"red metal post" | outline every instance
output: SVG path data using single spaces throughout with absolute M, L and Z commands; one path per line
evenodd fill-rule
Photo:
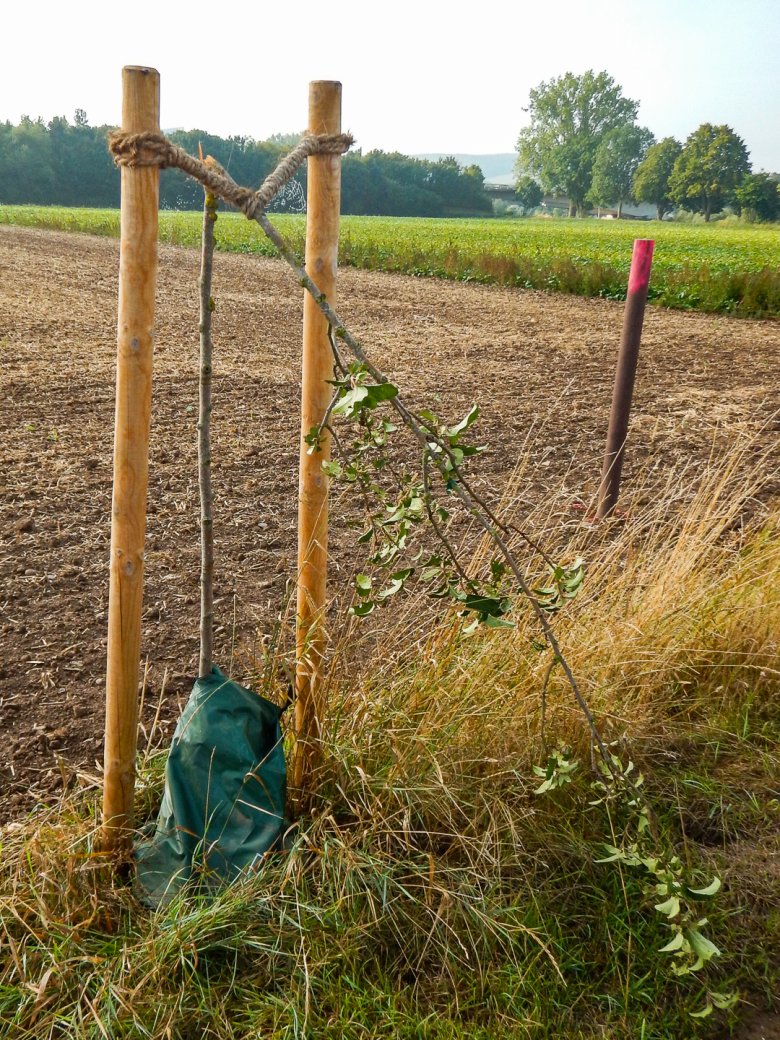
M 635 240 L 633 250 L 623 327 L 620 345 L 598 501 L 597 518 L 602 519 L 610 515 L 617 504 L 640 344 L 654 245 L 654 240 Z

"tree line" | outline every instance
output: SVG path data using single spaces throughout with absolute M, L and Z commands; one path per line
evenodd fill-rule
M 530 124 L 518 136 L 517 202 L 528 211 L 539 205 L 545 192 L 568 198 L 572 217 L 594 206 L 616 207 L 619 216 L 626 202 L 646 202 L 655 206 L 659 220 L 674 207 L 701 213 L 707 221 L 727 204 L 751 220 L 777 220 L 780 216 L 778 176 L 752 172 L 748 152 L 741 138 L 727 125 L 702 124 L 683 144 L 670 137 L 657 142 L 650 130 L 637 124 L 638 102 L 630 99 L 606 72 L 569 73 L 541 84 L 529 93 Z M 90 127 L 85 111 L 78 109 L 72 122 L 60 116 L 47 123 L 24 116 L 18 125 L 0 121 L 0 203 L 111 207 L 119 206 L 119 176 L 106 147 L 109 126 Z M 451 156 L 434 161 L 413 158 L 396 152 L 354 150 L 343 158 L 342 211 L 348 214 L 438 217 L 491 214 L 492 210 L 479 165 L 463 167 Z M 241 185 L 259 185 L 285 153 L 298 141 L 298 135 L 277 135 L 261 142 L 245 136 L 224 138 L 198 130 L 171 132 L 170 139 L 192 153 L 212 154 Z M 160 206 L 170 209 L 200 209 L 203 189 L 174 169 L 161 173 Z M 298 184 L 305 190 L 305 166 L 298 175 Z
M 120 178 L 107 149 L 107 136 L 113 126 L 90 127 L 85 111 L 78 109 L 72 122 L 57 116 L 49 122 L 23 117 L 18 125 L 0 121 L 0 203 L 108 207 L 118 207 Z M 342 172 L 342 211 L 347 214 L 374 215 L 447 216 L 488 214 L 493 208 L 484 190 L 484 177 L 479 166 L 461 167 L 452 156 L 433 161 L 416 159 L 396 152 L 371 151 L 365 154 L 358 150 L 344 156 Z M 200 146 L 225 167 L 239 184 L 257 187 L 300 137 L 296 135 L 277 135 L 263 142 L 241 136 L 224 138 L 198 130 L 170 132 L 170 139 L 194 155 Z M 162 170 L 160 186 L 160 207 L 171 209 L 199 209 L 203 203 L 202 188 L 176 170 Z M 298 183 L 305 189 L 305 165 L 298 174 Z
M 541 84 L 530 92 L 528 109 L 530 124 L 519 134 L 517 194 L 520 204 L 529 210 L 540 204 L 543 192 L 562 195 L 570 200 L 569 216 L 580 214 L 589 206 L 615 206 L 620 217 L 624 203 L 646 202 L 655 206 L 659 220 L 675 206 L 704 216 L 705 221 L 728 205 L 752 220 L 776 220 L 780 215 L 780 187 L 776 174 L 752 173 L 748 152 L 742 139 L 728 126 L 704 123 L 682 143 L 669 136 L 658 142 L 650 130 L 637 124 L 638 102 L 623 96 L 622 88 L 605 72 L 595 73 L 591 70 L 580 76 L 569 73 Z

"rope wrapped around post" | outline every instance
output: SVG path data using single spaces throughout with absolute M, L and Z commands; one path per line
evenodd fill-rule
M 225 173 L 221 173 L 192 156 L 163 135 L 155 133 L 126 133 L 119 130 L 109 134 L 109 149 L 116 165 L 129 167 L 154 166 L 161 168 L 177 168 L 201 183 L 205 187 L 243 212 L 252 221 L 266 209 L 275 196 L 290 180 L 309 156 L 327 154 L 339 155 L 346 153 L 355 141 L 350 134 L 322 135 L 308 134 L 299 143 L 277 166 L 256 192 L 241 186 Z

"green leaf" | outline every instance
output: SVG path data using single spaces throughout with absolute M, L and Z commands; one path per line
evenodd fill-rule
M 378 595 L 377 599 L 385 599 L 390 597 L 402 590 L 406 579 L 413 573 L 413 568 L 406 568 L 396 572 L 390 576 L 390 584 L 383 589 Z
M 451 443 L 464 431 L 470 427 L 479 415 L 479 408 L 475 405 L 470 410 L 464 418 L 457 424 L 444 430 L 444 435 L 449 438 Z
M 487 628 L 496 629 L 515 629 L 515 623 L 492 615 L 487 615 L 484 619 L 484 624 Z
M 713 1010 L 713 1004 L 708 1004 L 703 1008 L 696 1012 L 689 1012 L 690 1017 L 698 1019 L 702 1019 L 707 1017 L 712 1014 Z
M 720 955 L 720 951 L 717 946 L 696 929 L 686 929 L 686 936 L 695 954 L 705 963 L 714 957 Z
M 355 579 L 355 585 L 359 595 L 366 596 L 371 591 L 373 584 L 372 578 L 364 573 L 359 573 Z
M 481 614 L 499 617 L 506 613 L 508 608 L 506 598 L 487 597 L 476 595 L 466 595 L 462 600 L 466 609 L 474 611 Z
M 319 426 L 316 425 L 311 427 L 304 439 L 306 444 L 310 446 L 307 453 L 311 454 L 315 451 L 321 450 L 321 435 Z
M 376 605 L 375 602 L 369 600 L 350 607 L 349 611 L 353 616 L 360 617 L 368 616 L 374 609 Z
M 655 909 L 669 918 L 674 918 L 680 913 L 680 901 L 678 897 L 673 895 L 663 902 L 655 905 Z
M 603 847 L 608 854 L 605 858 L 595 860 L 594 862 L 599 864 L 613 862 L 617 860 L 621 860 L 625 858 L 623 850 L 604 842 Z
M 721 888 L 721 880 L 716 876 L 710 884 L 703 888 L 698 889 L 688 888 L 689 894 L 697 896 L 706 897 L 714 896 Z
M 393 399 L 398 396 L 398 388 L 393 384 L 389 382 L 377 384 L 369 387 L 368 402 L 368 406 L 373 408 L 378 404 L 385 401 Z
M 353 420 L 361 409 L 373 409 L 381 402 L 395 398 L 398 394 L 398 388 L 391 383 L 371 384 L 373 385 L 358 384 L 344 394 L 333 408 L 333 413 L 341 415 Z
M 403 587 L 403 582 L 391 582 L 388 586 L 384 587 L 377 595 L 377 600 L 384 600 L 389 598 L 401 591 Z
M 727 1010 L 733 1008 L 739 1001 L 739 996 L 738 992 L 724 993 L 709 992 L 709 996 L 714 1006 L 721 1010 Z
M 682 931 L 678 931 L 674 936 L 671 941 L 659 950 L 659 952 L 676 952 L 683 948 L 685 941 Z
M 346 393 L 333 408 L 333 413 L 343 415 L 349 418 L 353 418 L 363 402 L 369 396 L 369 389 L 367 386 L 359 385 Z
M 465 457 L 471 457 L 475 455 L 480 454 L 486 451 L 486 446 L 470 445 L 460 445 L 459 449 Z
M 414 569 L 413 567 L 409 567 L 398 570 L 390 575 L 392 580 L 397 580 L 404 581 L 413 573 Z

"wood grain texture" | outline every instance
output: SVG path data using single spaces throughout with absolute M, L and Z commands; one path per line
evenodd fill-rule
M 133 824 L 133 802 L 137 732 L 138 694 L 146 505 L 148 478 L 148 449 L 151 402 L 154 310 L 157 261 L 159 175 L 158 167 L 121 168 L 121 219 L 113 493 L 112 497 L 104 770 L 103 847 L 111 852 L 126 853 Z M 133 66 L 123 68 L 122 129 L 129 132 L 159 131 L 159 74 L 153 69 Z
M 309 454 L 305 436 L 323 421 L 332 393 L 333 364 L 327 321 L 307 292 L 304 297 L 300 466 L 299 477 L 298 576 L 297 605 L 297 658 L 295 720 L 296 743 L 291 772 L 292 788 L 299 790 L 307 788 L 316 765 L 321 720 L 324 712 L 322 666 L 325 647 L 324 622 L 327 582 L 328 528 L 328 479 L 321 465 L 330 458 L 330 438 L 325 432 L 321 451 Z M 308 159 L 306 271 L 332 305 L 335 301 L 340 209 L 341 157 L 337 155 L 319 155 Z M 341 83 L 329 81 L 316 81 L 309 84 L 309 132 L 334 135 L 341 132 Z

